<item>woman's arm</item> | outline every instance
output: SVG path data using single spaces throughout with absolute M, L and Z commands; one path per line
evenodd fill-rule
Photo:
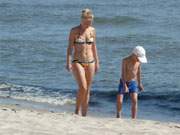
M 74 38 L 73 29 L 71 29 L 69 36 L 69 41 L 67 49 L 67 53 L 66 64 L 66 69 L 69 71 L 73 70 L 72 69 L 71 60 L 73 48 L 74 42 Z
M 93 53 L 95 60 L 95 71 L 96 73 L 99 69 L 99 58 L 97 49 L 96 44 L 96 33 L 95 29 L 93 29 L 94 37 L 94 42 L 93 49 Z

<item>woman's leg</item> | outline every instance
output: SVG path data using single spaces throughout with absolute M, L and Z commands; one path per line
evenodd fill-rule
M 80 109 L 83 109 L 81 108 L 85 93 L 86 93 L 87 89 L 87 84 L 85 75 L 85 71 L 81 64 L 77 63 L 73 63 L 72 68 L 73 66 L 73 74 L 78 84 L 79 89 L 77 93 L 76 101 L 76 105 L 75 114 L 79 114 Z
M 84 95 L 82 106 L 82 115 L 85 116 L 86 116 L 88 108 L 89 99 L 90 95 L 90 92 L 91 86 L 95 72 L 95 63 L 93 63 L 89 64 L 85 69 L 85 71 L 87 86 L 87 91 L 85 93 L 85 97 Z

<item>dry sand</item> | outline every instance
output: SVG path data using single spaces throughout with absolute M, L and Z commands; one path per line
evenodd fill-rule
M 64 112 L 65 113 L 56 113 L 44 111 L 40 111 L 27 109 L 18 108 L 17 106 L 4 106 L 0 105 L 0 135 L 180 135 L 180 123 L 168 123 L 155 121 L 145 120 L 118 119 L 114 118 L 98 118 L 89 116 L 85 117 L 78 116 L 73 114 Z

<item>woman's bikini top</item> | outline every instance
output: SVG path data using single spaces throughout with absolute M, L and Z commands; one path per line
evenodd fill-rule
M 76 37 L 76 39 L 74 43 L 78 45 L 92 45 L 94 42 L 94 38 L 93 37 L 84 39 L 80 38 L 80 31 L 77 39 Z
M 94 42 L 94 38 L 92 37 L 88 39 L 86 39 L 86 40 L 79 37 L 79 38 L 76 39 L 74 43 L 78 45 L 85 45 L 83 44 L 88 45 L 92 45 Z

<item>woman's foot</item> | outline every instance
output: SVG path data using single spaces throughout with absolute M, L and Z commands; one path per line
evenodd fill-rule
M 79 115 L 79 110 L 77 109 L 75 109 L 75 114 L 78 115 Z

